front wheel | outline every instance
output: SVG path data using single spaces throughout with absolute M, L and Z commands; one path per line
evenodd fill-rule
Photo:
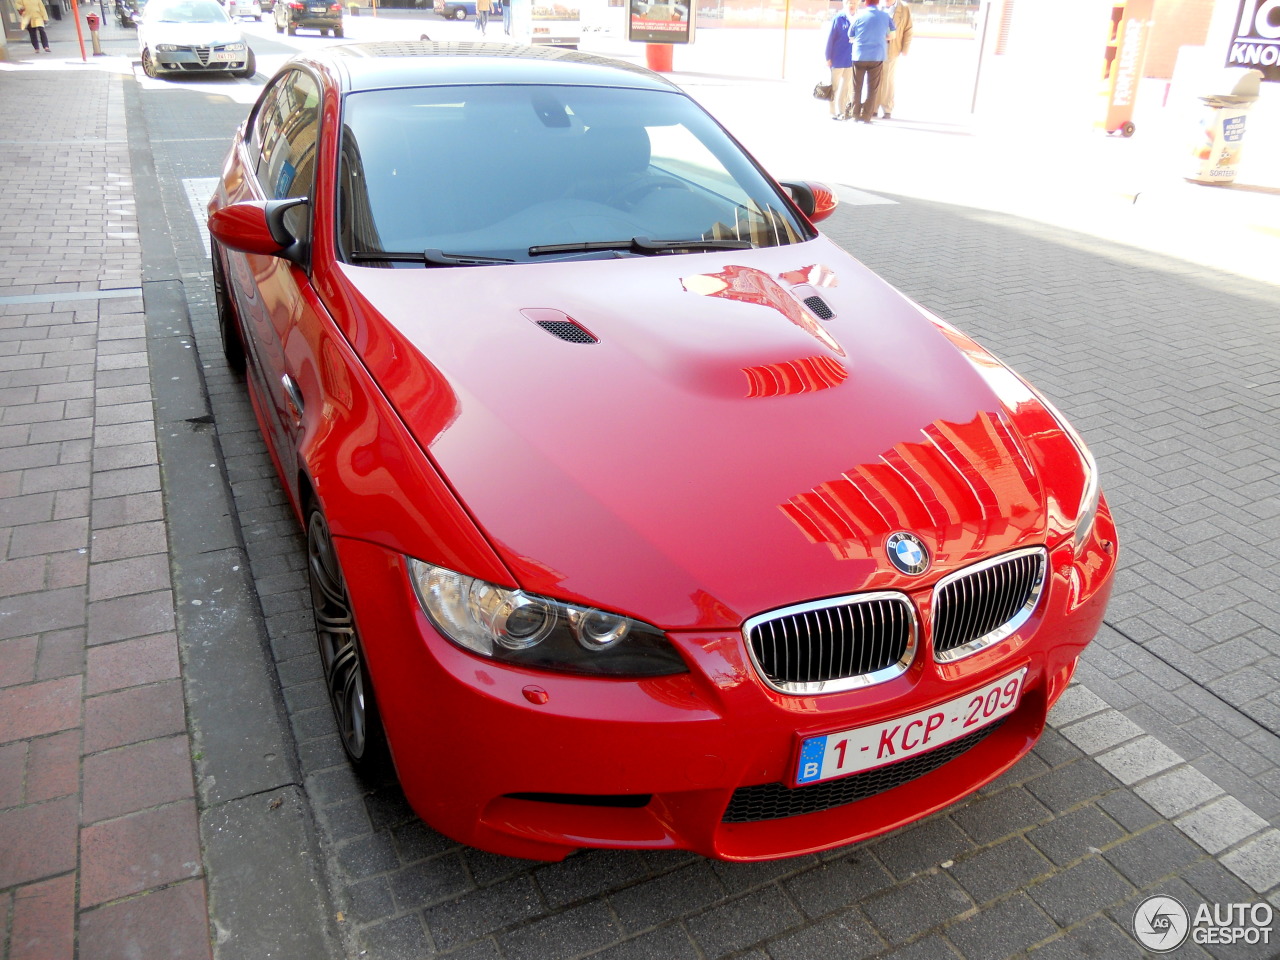
M 156 69 L 154 60 L 149 48 L 144 48 L 141 55 L 142 63 L 142 67 L 145 75 L 150 78 L 157 78 L 158 74 Z
M 454 18 L 460 21 L 465 20 L 467 16 L 466 10 L 462 8 L 457 8 L 453 13 Z
M 224 356 L 230 369 L 237 374 L 244 374 L 247 366 L 245 348 L 241 330 L 232 305 L 218 246 L 214 245 L 212 249 L 212 281 L 216 310 Z
M 352 765 L 363 775 L 386 773 L 388 755 L 384 733 L 365 666 L 352 610 L 334 545 L 323 513 L 313 505 L 308 515 L 307 528 L 308 569 L 314 616 L 324 678 L 343 746 Z

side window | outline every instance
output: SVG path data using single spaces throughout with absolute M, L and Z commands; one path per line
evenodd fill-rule
M 278 127 L 276 123 L 277 111 L 276 103 L 282 84 L 277 82 L 263 97 L 251 125 L 250 149 L 254 162 L 254 172 L 264 169 L 264 157 L 273 145 L 278 136 Z
M 296 69 L 281 79 L 263 104 L 254 124 L 254 143 L 258 148 L 257 177 L 266 195 L 270 199 L 310 196 L 314 186 L 319 139 L 320 93 L 315 81 L 306 73 Z M 305 237 L 309 234 L 310 212 L 309 205 L 290 211 L 287 225 L 296 236 Z

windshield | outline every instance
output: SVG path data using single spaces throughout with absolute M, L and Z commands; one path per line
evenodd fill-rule
M 573 86 L 486 85 L 382 90 L 350 94 L 345 101 L 339 196 L 340 255 L 350 262 L 389 265 L 370 254 L 401 253 L 409 264 L 427 250 L 426 265 L 544 260 L 575 256 L 640 256 L 697 249 L 691 243 L 766 246 L 807 240 L 809 229 L 794 217 L 774 188 L 708 115 L 685 96 L 668 92 Z
M 175 23 L 229 23 L 229 18 L 221 6 L 214 0 L 152 0 L 147 5 L 145 11 L 145 20 L 150 23 L 160 22 Z

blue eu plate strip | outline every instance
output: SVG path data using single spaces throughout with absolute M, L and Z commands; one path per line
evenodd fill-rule
M 827 737 L 823 736 L 809 739 L 804 742 L 801 752 L 797 782 L 801 784 L 818 780 L 821 775 L 823 761 L 825 754 Z

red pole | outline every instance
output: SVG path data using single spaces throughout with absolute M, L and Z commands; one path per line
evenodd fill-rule
M 77 0 L 71 0 L 72 6 L 73 19 L 75 23 L 79 45 L 83 61 L 87 63 L 87 55 L 83 35 L 82 26 L 80 22 L 79 10 Z M 59 0 L 53 0 L 53 2 L 59 2 Z

